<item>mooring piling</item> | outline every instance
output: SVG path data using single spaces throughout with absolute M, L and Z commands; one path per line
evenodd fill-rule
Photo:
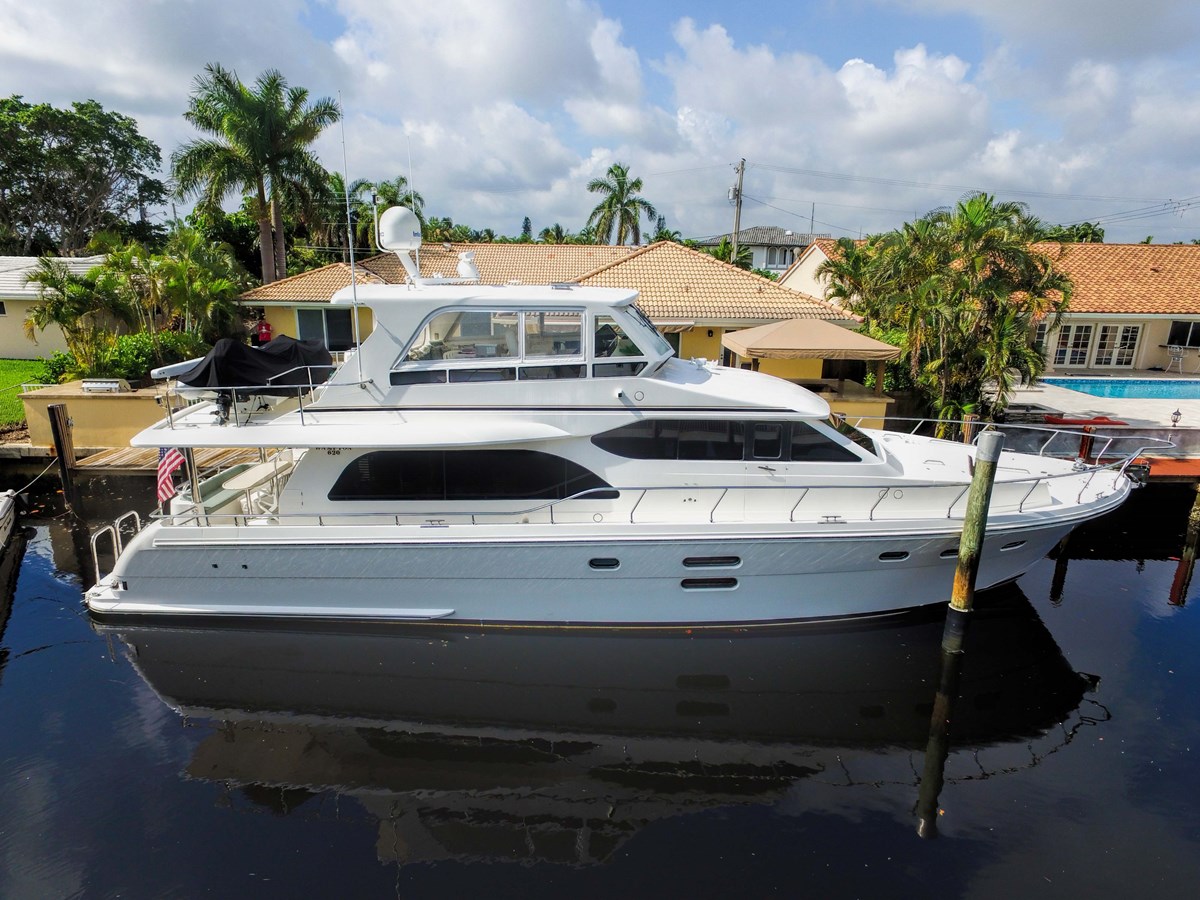
M 975 586 L 983 544 L 991 495 L 998 463 L 1004 443 L 1004 435 L 997 431 L 989 430 L 979 434 L 973 474 L 959 548 L 958 561 L 953 583 L 952 595 L 947 614 L 942 646 L 950 652 L 957 652 L 961 650 L 966 621 L 973 605 Z
M 1168 602 L 1174 606 L 1185 606 L 1196 562 L 1198 544 L 1200 544 L 1200 484 L 1196 484 L 1193 505 L 1189 513 L 1185 539 L 1170 591 Z
M 916 811 L 918 820 L 917 832 L 920 837 L 928 839 L 936 838 L 938 832 L 939 800 L 945 777 L 945 765 L 950 749 L 950 732 L 955 703 L 958 697 L 963 653 L 946 648 L 943 644 L 940 677 L 931 715 L 930 730 L 925 752 L 924 768 L 920 781 Z
M 71 427 L 66 405 L 62 403 L 49 404 L 47 408 L 66 508 L 74 516 L 84 516 L 81 507 L 82 502 L 74 481 L 74 471 L 76 460 L 71 431 Z

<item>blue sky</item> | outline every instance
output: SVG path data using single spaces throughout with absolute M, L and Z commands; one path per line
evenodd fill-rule
M 608 0 L 278 0 L 268 6 L 231 0 L 0 1 L 0 92 L 61 104 L 90 97 L 134 117 L 167 155 L 193 134 L 182 118 L 191 81 L 207 62 L 218 61 L 248 79 L 273 66 L 316 96 L 342 96 L 350 176 L 380 179 L 411 173 L 432 214 L 513 234 L 528 214 L 536 230 L 557 223 L 578 230 L 593 203 L 584 186 L 616 160 L 628 164 L 671 227 L 694 237 L 729 230 L 733 217 L 726 196 L 738 158 L 747 159 L 743 225 L 772 224 L 841 236 L 888 229 L 976 188 L 1027 203 L 1050 222 L 1101 221 L 1111 241 L 1186 241 L 1200 237 L 1200 71 L 1200 5 L 1182 0 L 1058 0 L 818 0 L 745 4 Z M 315 147 L 328 168 L 342 168 L 341 133 L 331 130 Z

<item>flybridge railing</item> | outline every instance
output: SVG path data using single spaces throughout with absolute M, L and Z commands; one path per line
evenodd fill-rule
M 329 379 L 340 365 L 297 366 L 271 377 L 265 384 L 208 386 L 168 385 L 165 393 L 168 427 L 172 429 L 185 423 L 176 423 L 176 416 L 205 402 L 214 404 L 213 414 L 221 424 L 229 423 L 231 414 L 234 427 L 249 424 L 255 413 L 263 411 L 264 407 L 255 403 L 262 404 L 265 397 L 276 397 L 285 400 L 297 399 L 300 425 L 305 423 L 305 395 L 316 396 L 321 389 L 329 386 Z M 297 372 L 305 372 L 307 381 L 297 384 L 282 384 L 278 381 Z M 178 409 L 171 402 L 172 395 L 189 401 L 187 406 Z M 343 383 L 353 386 L 370 384 L 369 379 Z M 239 415 L 239 404 L 252 407 L 245 410 L 244 421 Z M 215 399 L 188 395 L 215 393 Z M 314 378 L 314 371 L 326 371 L 324 378 Z M 185 424 L 212 424 L 206 422 Z
M 512 524 L 514 519 L 548 516 L 541 524 L 587 524 L 577 517 L 586 512 L 591 523 L 595 508 L 571 509 L 563 505 L 578 501 L 611 499 L 613 493 L 631 498 L 618 510 L 606 510 L 621 515 L 612 522 L 638 524 L 638 511 L 649 498 L 671 494 L 702 498 L 708 513 L 686 517 L 645 518 L 640 524 L 688 524 L 707 519 L 709 524 L 796 522 L 797 510 L 816 505 L 806 500 L 839 492 L 857 499 L 854 510 L 844 507 L 841 515 L 833 503 L 829 512 L 813 512 L 816 525 L 836 525 L 883 521 L 880 512 L 907 507 L 919 510 L 913 518 L 938 519 L 963 518 L 965 508 L 955 516 L 970 487 L 970 480 L 860 484 L 725 485 L 655 486 L 608 486 L 580 492 L 565 498 L 507 510 L 341 511 L 290 513 L 211 513 L 197 509 L 151 516 L 176 526 L 235 526 L 288 525 L 305 526 L 390 525 L 435 528 L 461 525 Z M 1071 478 L 1080 482 L 1075 501 L 1080 504 L 1098 476 L 1108 472 L 1113 478 L 1112 490 L 1116 490 L 1120 479 L 1130 474 L 1130 466 L 1140 453 L 1136 452 L 1120 460 L 1101 465 L 1079 467 L 1066 472 L 997 479 L 998 490 L 1016 484 L 1025 487 L 1018 500 L 1013 490 L 1006 499 L 993 493 L 993 503 L 1001 506 L 1000 512 L 1023 513 L 1040 486 Z M 776 518 L 717 518 L 722 503 L 730 494 L 792 491 L 796 501 Z M 937 490 L 944 494 L 940 504 L 921 503 L 921 490 Z M 1109 492 L 1097 487 L 1095 500 Z

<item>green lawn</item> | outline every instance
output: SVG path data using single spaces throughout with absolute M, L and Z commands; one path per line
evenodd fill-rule
M 25 423 L 25 412 L 19 397 L 21 384 L 39 380 L 43 363 L 37 360 L 0 359 L 0 426 Z

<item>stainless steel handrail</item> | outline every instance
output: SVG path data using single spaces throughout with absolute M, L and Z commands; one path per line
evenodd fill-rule
M 516 509 L 500 510 L 483 510 L 477 509 L 400 512 L 389 511 L 327 511 L 307 513 L 213 513 L 190 511 L 178 514 L 155 513 L 151 516 L 167 524 L 207 526 L 254 521 L 283 522 L 294 519 L 310 526 L 314 520 L 319 527 L 329 527 L 325 520 L 391 519 L 399 526 L 401 519 L 422 520 L 428 525 L 444 527 L 450 519 L 461 519 L 463 524 L 484 524 L 489 520 L 533 515 L 549 509 L 553 525 L 554 509 L 568 502 L 592 499 L 591 495 L 618 492 L 638 494 L 627 514 L 631 523 L 646 496 L 653 493 L 699 491 L 722 491 L 713 508 L 731 491 L 777 491 L 783 489 L 777 485 L 734 485 L 712 484 L 681 486 L 607 486 L 580 492 L 567 497 Z M 805 491 L 796 506 L 812 492 L 845 491 L 880 491 L 879 495 L 864 520 L 873 522 L 875 511 L 895 487 L 910 491 L 928 488 L 960 488 L 959 492 L 946 508 L 945 518 L 954 518 L 953 510 L 970 489 L 970 480 L 925 481 L 883 484 L 799 484 L 787 487 Z M 1029 484 L 1029 488 L 1017 505 L 1017 511 L 1022 512 L 1029 498 L 1040 484 L 1068 478 L 1085 480 L 1076 499 L 1078 503 L 1100 473 L 1111 472 L 1115 481 L 1124 475 L 1137 453 L 1121 460 L 1062 473 L 1042 474 L 1019 478 L 999 478 L 997 483 L 1004 485 Z

